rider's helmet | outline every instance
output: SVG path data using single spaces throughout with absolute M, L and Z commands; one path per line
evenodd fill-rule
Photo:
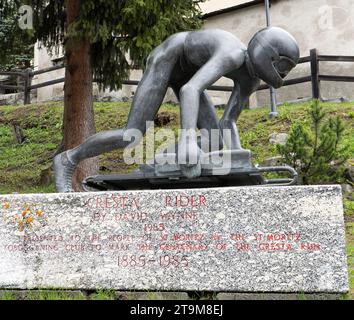
M 282 86 L 284 82 L 283 78 L 297 65 L 300 54 L 299 47 L 293 36 L 283 29 L 276 27 L 268 27 L 257 32 L 250 41 L 248 47 L 248 53 L 256 75 L 269 85 L 275 88 L 278 88 Z

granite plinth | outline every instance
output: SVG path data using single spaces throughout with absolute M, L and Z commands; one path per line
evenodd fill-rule
M 108 288 L 118 290 L 209 291 L 230 292 L 313 292 L 343 293 L 348 291 L 348 281 L 341 186 L 254 187 L 248 187 L 174 190 L 131 191 L 88 193 L 5 195 L 0 197 L 0 287 L 21 289 L 46 288 L 87 289 Z

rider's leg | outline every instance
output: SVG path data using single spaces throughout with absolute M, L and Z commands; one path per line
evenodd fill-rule
M 124 141 L 123 138 L 128 129 L 132 129 L 139 130 L 143 136 L 146 131 L 146 121 L 153 121 L 153 120 L 162 102 L 168 87 L 168 79 L 156 76 L 156 72 L 162 72 L 159 68 L 163 68 L 164 72 L 168 72 L 168 67 L 166 70 L 163 66 L 150 65 L 147 69 L 138 87 L 133 100 L 126 127 L 119 129 L 100 132 L 90 137 L 82 144 L 73 149 L 68 151 L 68 156 L 73 162 L 78 163 L 84 159 L 96 156 L 106 152 L 109 152 L 119 148 L 124 148 L 132 142 L 130 141 Z
M 204 152 L 210 152 L 219 150 L 223 148 L 222 138 L 219 127 L 219 122 L 214 105 L 206 91 L 201 94 L 200 101 L 200 108 L 197 125 L 201 131 L 202 137 L 202 141 L 197 142 Z

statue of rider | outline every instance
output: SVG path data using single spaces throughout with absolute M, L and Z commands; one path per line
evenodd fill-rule
M 128 129 L 139 129 L 143 135 L 147 128 L 147 122 L 152 121 L 157 113 L 162 103 L 168 87 L 173 89 L 180 102 L 181 124 L 182 134 L 179 140 L 177 153 L 187 160 L 185 164 L 180 164 L 180 168 L 183 175 L 189 178 L 197 177 L 201 175 L 200 156 L 200 147 L 197 136 L 196 128 L 209 130 L 217 129 L 221 131 L 225 129 L 231 130 L 231 139 L 224 139 L 220 133 L 219 150 L 225 143 L 230 150 L 242 149 L 236 123 L 251 94 L 257 90 L 261 80 L 275 88 L 281 87 L 287 74 L 296 66 L 300 55 L 297 41 L 286 31 L 277 27 L 270 27 L 257 32 L 252 38 L 247 47 L 236 37 L 231 33 L 218 29 L 208 29 L 174 34 L 153 50 L 148 58 L 146 69 L 134 97 L 126 126 L 119 129 L 100 132 L 90 137 L 81 145 L 57 155 L 54 160 L 54 167 L 56 188 L 58 192 L 72 192 L 72 177 L 75 169 L 82 160 L 121 148 L 125 148 L 131 143 L 122 138 Z M 221 120 L 217 117 L 214 106 L 205 90 L 222 77 L 230 78 L 235 84 Z

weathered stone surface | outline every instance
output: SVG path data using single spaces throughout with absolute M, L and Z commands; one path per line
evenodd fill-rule
M 346 292 L 348 288 L 347 268 L 345 248 L 341 186 L 300 186 L 296 187 L 256 187 L 174 190 L 135 191 L 88 193 L 18 195 L 0 196 L 1 211 L 0 232 L 0 288 L 35 288 L 97 289 L 106 288 L 120 290 L 205 291 L 266 292 Z
M 116 292 L 117 299 L 122 300 L 188 300 L 190 299 L 187 293 L 183 292 Z
M 354 167 L 353 162 L 354 164 L 354 159 L 352 159 L 349 161 L 351 162 L 346 164 L 345 176 L 350 182 L 354 182 Z
M 271 157 L 264 160 L 260 165 L 263 166 L 278 166 L 282 164 L 283 158 L 282 156 L 274 156 L 276 157 Z
M 269 143 L 273 144 L 277 144 L 284 145 L 286 144 L 288 138 L 288 134 L 286 133 L 272 133 L 269 137 Z
M 343 294 L 319 293 L 315 294 L 293 293 L 221 293 L 217 295 L 217 300 L 340 300 L 344 299 Z
M 354 192 L 354 188 L 349 184 L 343 184 L 341 185 L 343 194 L 345 195 L 349 194 L 348 195 L 353 193 Z

